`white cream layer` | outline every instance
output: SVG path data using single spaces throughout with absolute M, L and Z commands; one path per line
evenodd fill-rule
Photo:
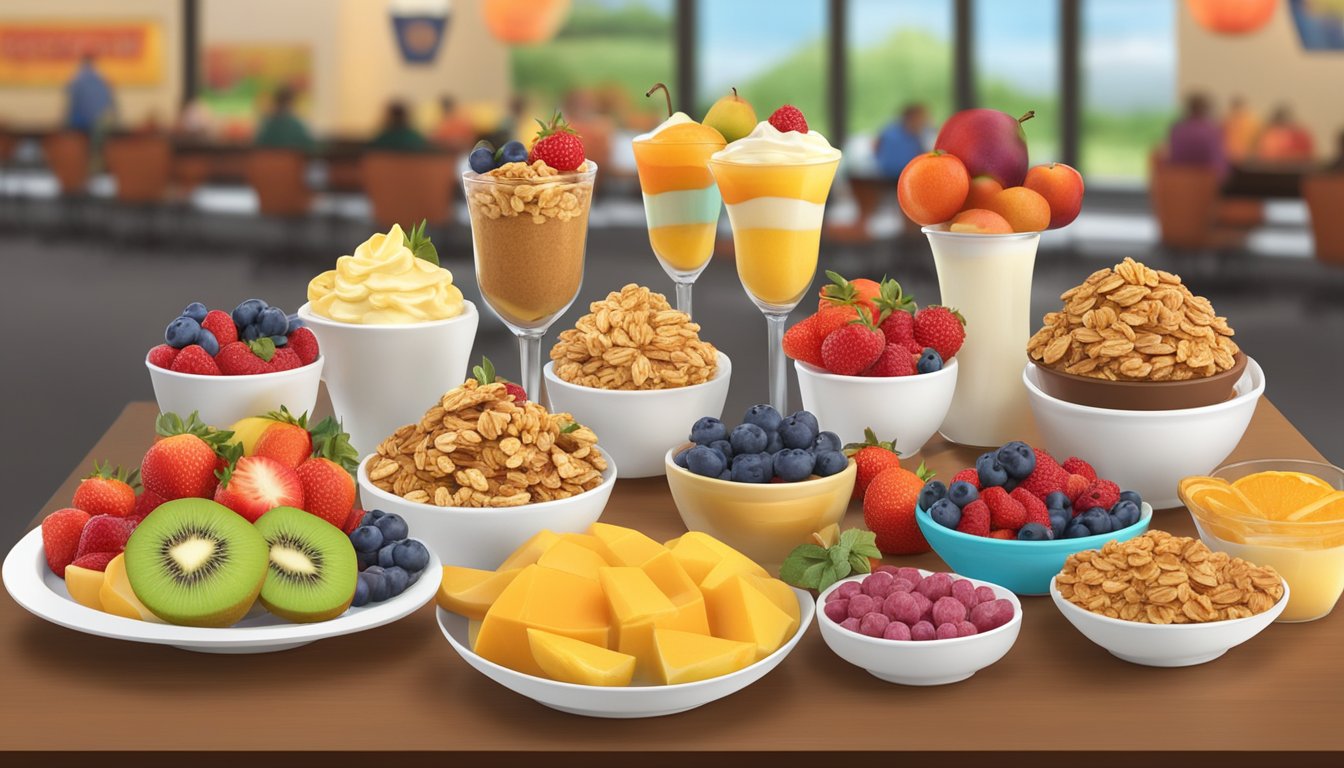
M 830 145 L 823 135 L 813 130 L 805 134 L 794 131 L 782 132 L 766 121 L 761 121 L 749 135 L 729 144 L 725 148 L 713 154 L 711 159 L 737 163 L 782 165 L 840 160 L 841 152 Z
M 668 191 L 661 193 L 643 195 L 648 228 L 689 224 L 711 224 L 718 221 L 722 200 L 717 186 L 712 185 L 701 189 Z
M 824 204 L 791 198 L 773 197 L 758 197 L 739 203 L 726 205 L 734 229 L 773 229 L 803 231 L 821 229 L 824 213 Z

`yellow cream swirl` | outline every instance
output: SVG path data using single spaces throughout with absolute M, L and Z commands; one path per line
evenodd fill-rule
M 405 243 L 405 236 L 398 224 L 386 234 L 375 234 L 357 248 L 353 256 L 342 256 L 337 261 L 336 268 L 320 274 L 309 283 L 307 295 L 313 313 L 338 322 L 357 324 L 402 324 L 435 321 L 455 317 L 463 311 L 463 294 L 454 284 L 450 271 L 414 256 Z

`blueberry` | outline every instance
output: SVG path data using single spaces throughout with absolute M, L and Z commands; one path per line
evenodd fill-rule
M 182 311 L 181 315 L 191 318 L 199 323 L 203 321 L 208 313 L 208 309 L 202 302 L 192 302 Z
M 1138 492 L 1126 490 L 1120 492 L 1119 497 L 1120 500 L 1132 501 L 1136 506 L 1141 508 L 1142 504 L 1142 498 Z
M 679 451 L 675 456 L 673 460 L 676 465 L 684 469 L 688 468 L 687 461 L 687 457 L 690 449 Z
M 424 572 L 423 568 L 422 570 L 413 571 L 409 573 L 408 586 L 413 585 L 416 583 Z
M 528 152 L 525 146 L 519 141 L 514 140 L 506 143 L 498 150 L 498 159 L 504 163 L 521 162 L 526 162 L 528 157 Z
M 236 306 L 231 315 L 236 327 L 242 329 L 255 323 L 261 311 L 267 307 L 267 303 L 259 299 L 247 299 Z
M 936 350 L 926 347 L 923 351 L 920 358 L 917 362 L 916 367 L 918 373 L 923 374 L 931 373 L 941 370 L 943 366 L 943 361 L 940 355 Z
M 691 472 L 701 476 L 715 478 L 721 474 L 726 465 L 724 458 L 719 452 L 707 446 L 699 445 L 691 449 L 687 456 L 687 467 Z
M 385 542 L 393 542 L 406 538 L 408 534 L 408 527 L 404 519 L 395 513 L 386 514 L 376 520 L 376 524 L 383 534 Z
M 371 568 L 360 574 L 358 578 L 366 583 L 369 596 L 369 602 L 381 602 L 387 599 L 390 595 L 389 585 L 381 568 L 374 572 Z
M 1001 486 L 1005 492 L 1011 493 L 1019 484 L 1020 480 L 1009 477 Z
M 1065 538 L 1069 539 L 1086 537 L 1094 534 L 1079 518 L 1074 518 L 1068 525 L 1065 531 Z
M 305 327 L 305 324 L 299 316 L 295 313 L 286 316 L 289 330 L 291 332 L 298 328 Z
M 202 347 L 209 355 L 213 356 L 218 354 L 220 347 L 218 340 L 210 330 L 202 328 L 199 332 L 196 343 Z
M 382 548 L 383 544 L 383 533 L 376 525 L 363 524 L 352 531 L 349 537 L 356 552 L 373 553 Z
M 377 520 L 385 516 L 387 513 L 380 509 L 374 509 L 366 512 L 366 516 L 367 516 L 372 520 Z
M 1119 530 L 1130 526 L 1138 522 L 1140 515 L 1140 507 L 1132 501 L 1127 499 L 1124 499 L 1117 502 L 1110 510 L 1110 514 L 1113 518 L 1114 530 Z
M 813 472 L 820 477 L 827 477 L 844 471 L 848 465 L 848 458 L 841 451 L 822 451 L 816 453 Z
M 1007 472 L 1010 478 L 1023 479 L 1030 475 L 1035 468 L 1036 462 L 1035 454 L 1031 447 L 1020 441 L 1012 441 L 1001 447 L 996 454 L 997 461 Z
M 961 520 L 961 509 L 948 498 L 941 498 L 932 503 L 931 507 L 925 508 L 935 523 L 950 529 L 955 529 Z
M 272 341 L 277 348 L 282 347 L 286 345 L 288 340 L 287 336 L 282 335 L 270 336 Z
M 976 461 L 976 468 L 981 489 L 993 486 L 1002 486 L 1008 481 L 1008 474 L 1006 470 L 997 459 L 994 451 L 983 453 Z
M 395 565 L 394 552 L 397 542 L 385 543 L 378 551 L 377 565 L 385 569 Z
M 805 410 L 799 410 L 790 415 L 801 420 L 809 425 L 814 435 L 820 432 L 819 422 L 812 412 Z
M 764 452 L 772 455 L 783 449 L 784 445 L 781 437 L 778 431 L 767 432 L 768 442 Z
M 717 440 L 707 446 L 718 451 L 723 457 L 726 463 L 730 461 L 735 452 L 734 451 L 731 443 L 727 440 Z
M 745 423 L 734 427 L 729 436 L 729 440 L 734 455 L 742 453 L 759 453 L 765 451 L 769 441 L 767 434 L 762 428 L 754 424 Z
M 1048 509 L 1055 510 L 1055 509 L 1062 510 L 1071 514 L 1072 512 L 1072 502 L 1066 493 L 1059 491 L 1055 491 L 1047 495 L 1045 502 Z
M 240 339 L 247 341 L 252 341 L 261 337 L 262 335 L 259 328 L 256 324 L 250 324 L 240 329 L 239 332 Z
M 758 483 L 767 483 L 773 478 L 773 456 L 763 453 L 752 453 L 734 455 L 731 466 L 731 479 L 735 482 Z
M 1017 535 L 1017 539 L 1024 541 L 1044 541 L 1052 538 L 1052 530 L 1039 523 L 1031 522 L 1024 525 L 1020 528 Z
M 761 427 L 768 434 L 777 431 L 783 418 L 775 408 L 768 404 L 757 404 L 748 409 L 742 421 L 751 424 Z
M 410 577 L 408 572 L 400 566 L 393 566 L 385 569 L 383 577 L 388 583 L 388 587 L 389 597 L 395 597 L 403 592 L 409 584 Z
M 815 453 L 831 451 L 838 451 L 842 450 L 842 444 L 840 438 L 836 433 L 828 431 L 822 431 L 817 436 L 811 449 Z
M 377 551 L 369 552 L 364 552 L 356 551 L 358 569 L 362 571 L 372 566 L 377 567 Z
M 946 497 L 959 507 L 963 508 L 968 504 L 978 499 L 979 495 L 978 491 L 975 486 L 965 481 L 958 481 L 953 483 L 948 489 Z
M 469 155 L 469 167 L 478 174 L 488 173 L 496 167 L 493 146 L 487 141 L 480 141 Z
M 795 414 L 783 420 L 778 431 L 782 444 L 784 448 L 807 448 L 811 446 L 818 436 L 818 431 L 814 426 Z
M 917 503 L 919 508 L 925 510 L 930 510 L 935 502 L 947 497 L 947 487 L 942 481 L 936 480 L 930 480 L 923 487 L 919 493 Z
M 717 418 L 705 416 L 697 420 L 691 430 L 689 437 L 691 441 L 701 445 L 707 445 L 715 441 L 727 439 L 727 430 L 722 421 Z
M 363 578 L 357 578 L 356 586 L 354 596 L 351 603 L 351 607 L 359 607 L 368 603 L 370 598 L 370 590 L 368 581 Z
M 1072 520 L 1071 515 L 1067 512 L 1060 510 L 1051 510 L 1049 514 L 1053 536 L 1055 538 L 1064 538 L 1067 529 Z
M 419 571 L 426 567 L 430 559 L 427 548 L 420 541 L 409 539 L 397 543 L 393 551 L 394 563 L 409 572 Z
M 180 349 L 195 343 L 201 331 L 200 324 L 192 318 L 184 316 L 178 316 L 165 328 L 165 342 L 170 346 Z
M 773 464 L 773 473 L 786 482 L 797 482 L 807 479 L 813 472 L 815 461 L 814 455 L 809 451 L 801 449 L 784 449 L 774 455 Z
M 1093 507 L 1080 514 L 1077 519 L 1083 523 L 1094 534 L 1103 534 L 1111 532 L 1112 528 L 1112 521 L 1110 515 L 1104 508 L 1098 507 Z
M 287 317 L 284 311 L 277 307 L 267 307 L 259 313 L 256 323 L 262 335 L 269 336 L 284 335 L 288 329 Z
M 725 469 L 718 477 L 719 480 L 728 481 L 732 481 L 732 476 L 731 469 Z

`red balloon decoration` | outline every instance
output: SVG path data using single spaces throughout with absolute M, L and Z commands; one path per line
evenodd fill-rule
M 1267 23 L 1283 0 L 1186 0 L 1187 7 L 1198 24 L 1215 33 L 1229 35 L 1241 35 L 1257 31 Z

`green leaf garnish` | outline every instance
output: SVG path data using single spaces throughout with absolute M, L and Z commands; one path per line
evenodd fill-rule
M 486 385 L 496 382 L 496 371 L 494 366 L 488 357 L 483 357 L 480 365 L 473 366 L 472 371 L 474 377 L 480 385 Z
M 581 428 L 581 425 L 577 422 L 571 422 L 560 429 L 561 434 L 569 434 Z
M 261 337 L 255 340 L 245 342 L 254 354 L 258 357 L 267 362 L 271 361 L 276 351 L 276 346 L 273 340 L 269 337 Z
M 427 221 L 423 219 L 419 224 L 403 230 L 406 247 L 411 250 L 415 257 L 439 266 L 440 262 L 437 251 L 430 238 L 425 232 Z
M 800 544 L 790 553 L 780 568 L 780 579 L 796 587 L 821 591 L 838 581 L 856 573 L 869 573 L 871 569 L 870 557 L 881 558 L 875 544 L 875 533 L 858 529 L 850 529 L 841 534 L 837 543 L 826 549 L 814 543 Z
M 349 435 L 344 430 L 341 422 L 329 416 L 310 429 L 314 457 L 328 459 L 336 463 L 353 475 L 357 472 L 359 454 L 349 442 Z

